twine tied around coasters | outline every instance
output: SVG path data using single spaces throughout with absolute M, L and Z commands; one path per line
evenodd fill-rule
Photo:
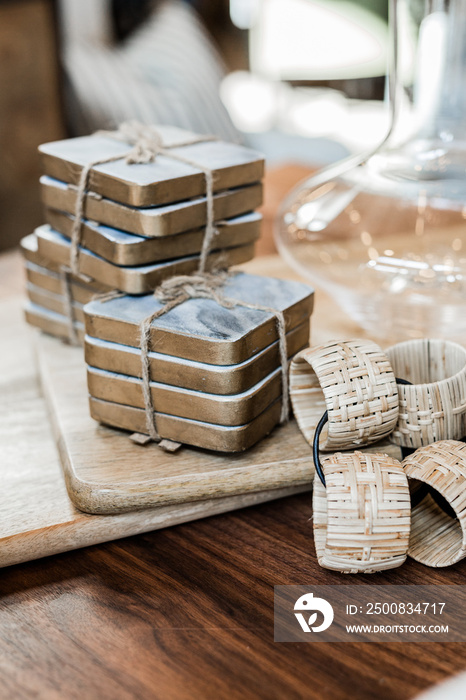
M 73 281 L 71 270 L 65 265 L 61 265 L 59 269 L 59 273 L 63 298 L 65 306 L 65 315 L 68 325 L 68 336 L 67 340 L 70 345 L 75 346 L 79 346 L 81 345 L 76 328 L 77 318 L 76 320 L 73 294 L 71 286 Z M 89 277 L 81 273 L 79 276 L 80 279 L 88 283 L 89 283 L 93 280 Z M 98 294 L 99 298 L 103 296 Z
M 141 164 L 153 162 L 157 156 L 162 155 L 200 170 L 204 174 L 206 187 L 206 224 L 197 273 L 190 275 L 179 275 L 166 280 L 155 290 L 154 296 L 164 304 L 160 309 L 147 317 L 140 323 L 140 341 L 142 372 L 142 384 L 147 430 L 151 439 L 166 451 L 175 451 L 181 444 L 161 438 L 157 430 L 150 386 L 150 330 L 152 322 L 189 299 L 200 298 L 213 300 L 225 308 L 243 307 L 273 314 L 277 324 L 282 380 L 282 403 L 280 423 L 287 422 L 289 415 L 288 382 L 288 359 L 286 341 L 286 326 L 283 312 L 263 305 L 250 303 L 223 296 L 221 289 L 232 275 L 226 271 L 207 272 L 208 258 L 213 240 L 217 232 L 214 220 L 214 178 L 212 170 L 192 159 L 173 152 L 174 148 L 217 140 L 214 136 L 194 136 L 181 142 L 165 144 L 161 134 L 155 126 L 144 125 L 136 121 L 124 122 L 116 131 L 100 131 L 95 133 L 129 144 L 127 153 L 94 160 L 86 164 L 81 173 L 77 190 L 75 216 L 71 237 L 70 266 L 73 274 L 79 275 L 79 254 L 85 198 L 91 171 L 96 166 L 124 159 L 127 164 Z M 102 301 L 108 300 L 120 294 L 103 295 Z M 145 443 L 133 435 L 134 442 Z
M 71 277 L 70 272 L 65 266 L 61 266 L 59 270 L 62 292 L 64 299 L 66 314 L 65 314 L 68 324 L 68 338 L 69 344 L 75 346 L 79 345 L 79 341 L 75 325 L 76 320 L 74 312 L 73 299 L 71 289 Z
M 99 158 L 89 162 L 83 167 L 77 189 L 75 215 L 71 236 L 70 263 L 71 270 L 75 275 L 79 275 L 79 248 L 81 240 L 85 198 L 91 171 L 96 166 L 122 160 L 129 164 L 143 164 L 154 162 L 157 156 L 161 155 L 201 170 L 204 174 L 206 186 L 206 206 L 207 210 L 205 232 L 200 258 L 199 270 L 204 273 L 213 239 L 217 232 L 214 222 L 214 194 L 213 189 L 214 179 L 212 170 L 192 159 L 173 152 L 175 148 L 218 140 L 216 137 L 208 135 L 191 137 L 175 143 L 165 144 L 156 126 L 146 125 L 134 120 L 122 123 L 116 131 L 99 131 L 95 134 L 129 144 L 129 149 L 126 153 L 115 155 L 105 158 Z
M 226 271 L 204 272 L 199 271 L 195 274 L 175 276 L 164 281 L 154 292 L 154 296 L 165 305 L 145 318 L 140 325 L 140 341 L 142 372 L 142 383 L 147 429 L 152 440 L 158 443 L 161 448 L 173 451 L 173 442 L 166 440 L 162 440 L 157 430 L 150 385 L 150 363 L 149 359 L 150 345 L 150 330 L 152 322 L 186 301 L 195 298 L 209 299 L 228 309 L 239 307 L 262 311 L 273 314 L 276 320 L 278 336 L 282 379 L 282 405 L 280 419 L 280 423 L 287 422 L 289 415 L 288 382 L 288 358 L 286 340 L 286 325 L 283 312 L 263 305 L 246 302 L 241 300 L 224 296 L 221 290 L 229 279 L 236 274 Z

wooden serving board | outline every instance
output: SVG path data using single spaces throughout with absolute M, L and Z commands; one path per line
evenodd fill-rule
M 175 454 L 164 453 L 154 443 L 143 447 L 130 442 L 127 432 L 113 429 L 100 425 L 90 417 L 86 381 L 86 371 L 81 348 L 67 346 L 48 336 L 38 334 L 35 338 L 40 378 L 60 454 L 69 495 L 74 504 L 82 510 L 93 514 L 107 514 L 158 506 L 222 498 L 255 492 L 294 487 L 309 488 L 314 474 L 310 448 L 294 421 L 283 427 L 277 428 L 266 438 L 246 452 L 228 455 L 185 447 Z M 383 451 L 400 458 L 400 449 L 384 441 L 373 446 L 372 451 Z
M 0 328 L 0 356 L 1 360 L 0 385 L 0 548 L 0 567 L 14 564 L 181 523 L 309 490 L 309 484 L 260 492 L 171 505 L 112 515 L 90 515 L 78 510 L 68 496 L 45 400 L 40 389 L 34 346 L 35 332 L 23 321 L 21 286 L 17 282 L 21 266 L 19 257 L 7 256 L 0 268 Z M 314 342 L 320 343 L 330 337 L 352 337 L 361 332 L 321 295 L 318 305 L 316 331 L 313 335 Z M 250 273 L 295 277 L 276 257 L 257 260 L 245 267 Z M 58 341 L 50 340 L 56 353 L 60 353 Z M 103 434 L 116 432 L 102 428 Z M 388 449 L 386 445 L 377 445 L 381 449 Z
M 34 331 L 24 323 L 22 311 L 23 298 L 16 295 L 0 303 L 0 355 L 1 359 L 0 386 L 0 537 L 0 568 L 42 557 L 217 514 L 310 489 L 309 485 L 187 503 L 163 506 L 115 515 L 89 515 L 77 510 L 68 496 L 44 398 L 41 393 L 34 353 Z M 58 352 L 60 342 L 53 340 L 53 350 Z M 83 350 L 74 349 L 75 355 Z M 0 292 L 3 281 L 0 276 Z
M 310 449 L 294 422 L 273 432 L 256 446 L 244 453 L 227 455 L 184 447 L 175 454 L 164 453 L 155 443 L 143 447 L 130 442 L 129 433 L 100 425 L 90 417 L 86 381 L 86 372 L 82 349 L 63 345 L 53 338 L 44 335 L 35 337 L 40 376 L 63 466 L 66 483 L 71 500 L 82 510 L 93 513 L 113 513 L 164 505 L 226 497 L 266 490 L 310 485 L 313 477 L 313 469 Z

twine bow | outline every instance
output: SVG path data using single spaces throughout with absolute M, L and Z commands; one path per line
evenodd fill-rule
M 145 125 L 136 121 L 123 122 L 117 131 L 99 130 L 96 135 L 110 138 L 127 143 L 127 144 L 133 147 L 124 157 L 126 164 L 140 164 L 153 162 L 158 154 L 163 151 L 163 140 L 159 132 L 152 126 Z

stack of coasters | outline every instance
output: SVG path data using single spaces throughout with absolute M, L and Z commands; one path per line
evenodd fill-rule
M 227 267 L 250 260 L 254 255 L 254 243 L 260 234 L 261 216 L 253 211 L 262 203 L 263 156 L 240 145 L 214 140 L 206 140 L 182 129 L 160 126 L 156 129 L 164 150 L 150 162 L 127 163 L 125 157 L 132 146 L 109 135 L 98 134 L 45 144 L 40 149 L 45 176 L 41 180 L 47 225 L 36 230 L 40 254 L 60 265 L 70 264 L 71 241 L 76 210 L 82 211 L 83 218 L 79 233 L 79 271 L 100 283 L 128 294 L 145 294 L 171 276 L 192 273 L 198 269 L 209 212 L 217 230 L 210 245 L 207 267 Z M 93 163 L 86 180 L 86 193 L 79 202 L 78 187 L 82 173 Z M 119 159 L 104 163 L 100 162 L 113 158 Z
M 40 226 L 22 245 L 26 260 L 29 302 L 26 310 L 27 320 L 52 334 L 75 341 L 83 335 L 83 305 L 97 294 L 118 291 L 133 295 L 146 294 L 160 285 L 166 278 L 194 272 L 199 268 L 207 227 L 215 232 L 206 252 L 204 270 L 219 267 L 225 268 L 250 260 L 254 254 L 254 242 L 260 236 L 261 216 L 253 211 L 262 203 L 263 157 L 255 152 L 239 145 L 202 137 L 174 127 L 157 127 L 156 131 L 136 125 L 138 136 L 136 149 L 155 133 L 164 147 L 146 162 L 126 162 L 126 156 L 133 146 L 116 134 L 98 134 L 45 144 L 39 148 L 45 174 L 41 179 L 46 225 Z M 76 216 L 81 225 L 75 227 Z
M 247 449 L 271 431 L 283 416 L 282 376 L 283 367 L 279 344 L 280 334 L 276 314 L 270 311 L 238 305 L 228 308 L 209 298 L 189 298 L 151 322 L 148 359 L 149 369 L 150 408 L 149 417 L 161 438 L 206 449 L 228 452 L 237 452 Z M 143 390 L 143 357 L 140 344 L 142 323 L 165 305 L 153 295 L 140 296 L 123 296 L 106 300 L 94 300 L 85 306 L 85 355 L 87 364 L 91 415 L 102 423 L 146 435 L 150 433 L 147 421 L 148 403 Z M 287 357 L 291 357 L 308 343 L 313 300 L 313 291 L 305 284 L 239 273 L 228 277 L 221 291 L 224 298 L 252 305 L 258 299 L 261 306 L 279 313 L 283 321 Z
M 84 336 L 84 319 L 83 306 L 96 296 L 104 294 L 109 292 L 109 288 L 81 276 L 77 277 L 72 275 L 56 263 L 47 258 L 40 255 L 38 251 L 38 242 L 35 234 L 30 234 L 21 240 L 20 247 L 25 262 L 27 302 L 24 309 L 27 322 L 43 331 L 67 341 L 82 343 Z

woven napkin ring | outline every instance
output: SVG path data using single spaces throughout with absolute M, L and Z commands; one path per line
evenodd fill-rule
M 313 523 L 315 544 L 318 561 L 322 567 L 346 573 L 372 573 L 400 566 L 405 561 L 409 547 L 411 505 L 408 481 L 400 463 L 386 454 L 362 452 L 336 453 L 320 461 L 318 448 L 320 433 L 325 423 L 322 418 L 316 431 L 313 448 L 316 471 L 313 494 Z
M 368 340 L 350 340 L 346 341 L 333 341 L 321 346 L 306 349 L 295 356 L 290 366 L 290 394 L 294 413 L 300 428 L 308 442 L 312 444 L 317 423 L 326 408 L 328 414 L 328 426 L 320 449 L 327 451 L 345 450 L 357 447 L 363 447 L 387 437 L 394 429 L 398 419 L 399 403 L 396 379 L 388 358 L 378 345 Z
M 449 566 L 466 557 L 466 444 L 455 440 L 444 440 L 418 449 L 403 461 L 402 465 L 408 478 L 412 494 L 412 527 L 408 555 L 424 565 L 435 567 Z
M 460 345 L 452 342 L 436 339 L 421 339 L 400 343 L 386 350 L 386 354 L 396 374 L 410 381 L 409 385 L 398 386 L 399 400 L 399 411 L 398 420 L 390 441 L 404 448 L 414 449 L 443 440 L 459 440 L 466 434 L 466 349 Z

